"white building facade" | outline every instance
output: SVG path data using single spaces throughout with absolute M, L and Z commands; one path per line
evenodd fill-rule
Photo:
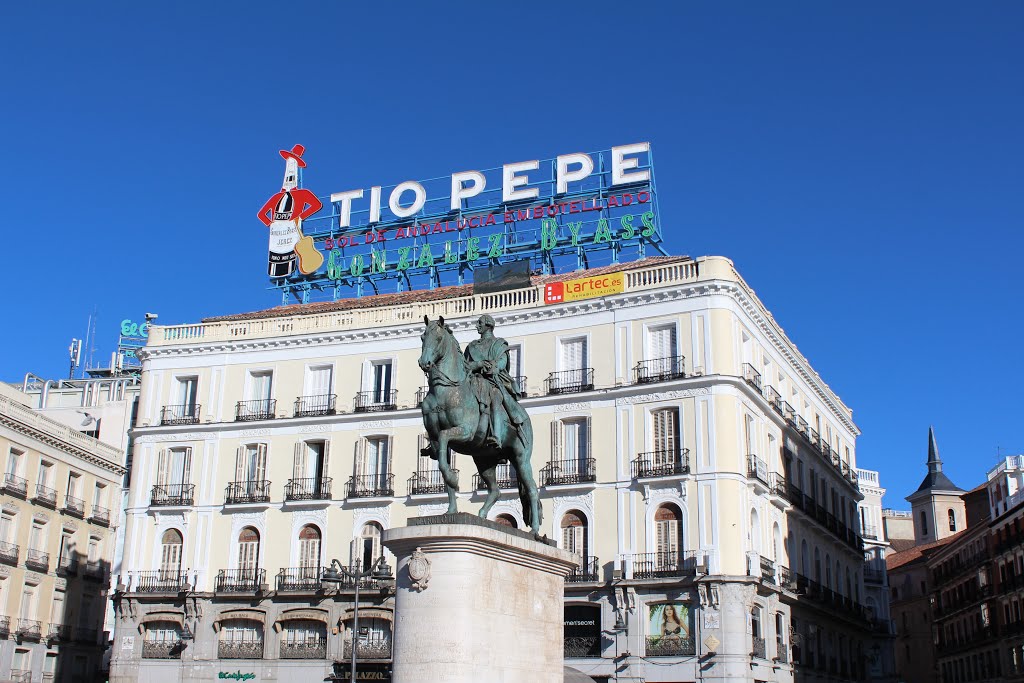
M 454 289 L 283 308 L 177 326 L 153 327 L 143 357 L 143 387 L 135 438 L 133 479 L 126 512 L 126 540 L 110 681 L 214 680 L 222 673 L 252 674 L 251 680 L 315 680 L 344 671 L 354 646 L 363 669 L 387 678 L 393 603 L 387 585 L 370 579 L 360 586 L 359 632 L 351 633 L 355 585 L 324 586 L 322 569 L 336 558 L 344 565 L 365 567 L 381 554 L 380 532 L 447 509 L 436 463 L 419 455 L 424 432 L 418 404 L 425 378 L 417 364 L 424 316 L 443 317 L 465 348 L 480 314 L 490 314 L 510 346 L 509 373 L 517 378 L 534 433 L 533 465 L 545 508 L 542 532 L 581 556 L 580 569 L 566 581 L 566 663 L 601 681 L 772 681 L 863 680 L 871 631 L 865 608 L 864 559 L 855 458 L 856 429 L 851 412 L 810 366 L 726 258 L 653 258 L 616 267 L 626 275 L 623 294 L 545 306 L 542 286 L 481 296 Z M 476 511 L 483 500 L 470 458 L 456 455 L 461 509 Z M 512 472 L 491 517 L 509 525 L 524 526 Z

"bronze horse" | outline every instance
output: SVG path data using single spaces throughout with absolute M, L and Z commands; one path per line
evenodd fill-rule
M 535 535 L 539 534 L 542 512 L 531 463 L 533 440 L 532 427 L 528 419 L 516 429 L 506 429 L 504 441 L 496 448 L 486 445 L 487 429 L 487 414 L 480 406 L 492 399 L 478 396 L 478 391 L 484 391 L 474 380 L 460 345 L 442 317 L 432 322 L 424 315 L 425 331 L 421 336 L 422 349 L 418 364 L 427 375 L 429 390 L 421 405 L 424 424 L 429 438 L 429 446 L 423 450 L 436 459 L 446 487 L 449 501 L 448 514 L 457 512 L 458 481 L 448 460 L 449 449 L 471 456 L 487 488 L 487 496 L 478 516 L 486 517 L 501 493 L 495 477 L 497 465 L 506 461 L 515 469 L 525 522 Z M 500 414 L 507 420 L 504 410 Z

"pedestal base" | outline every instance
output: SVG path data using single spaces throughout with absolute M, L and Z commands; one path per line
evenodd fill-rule
M 577 565 L 577 556 L 499 525 L 483 522 L 473 515 L 463 513 L 416 519 L 416 525 L 386 530 L 382 541 L 397 557 L 392 683 L 563 683 L 563 577 Z

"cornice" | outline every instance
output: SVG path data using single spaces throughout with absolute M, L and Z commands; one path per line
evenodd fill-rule
M 77 458 L 108 471 L 120 477 L 126 473 L 126 468 L 122 466 L 97 456 L 89 451 L 25 424 L 7 415 L 0 413 L 0 425 L 6 426 L 19 433 L 39 441 Z

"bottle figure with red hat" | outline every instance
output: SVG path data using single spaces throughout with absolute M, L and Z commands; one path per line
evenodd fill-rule
M 281 150 L 280 154 L 286 161 L 286 168 L 281 191 L 272 196 L 259 211 L 258 217 L 270 229 L 268 274 L 272 277 L 285 277 L 294 272 L 297 259 L 300 272 L 311 275 L 323 264 L 323 257 L 313 246 L 311 237 L 303 237 L 301 230 L 301 221 L 322 209 L 321 201 L 310 191 L 299 187 L 298 173 L 300 168 L 306 167 L 306 162 L 301 159 L 305 148 L 297 143 L 291 150 Z

